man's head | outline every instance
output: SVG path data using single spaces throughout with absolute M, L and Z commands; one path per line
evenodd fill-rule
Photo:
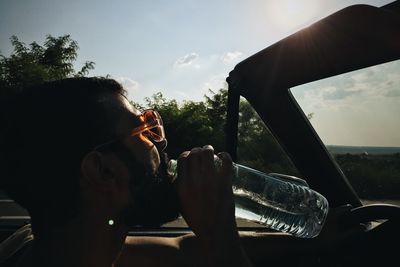
M 98 216 L 111 216 L 110 219 L 118 219 L 120 208 L 127 204 L 132 197 L 132 183 L 142 175 L 156 173 L 160 162 L 159 155 L 155 145 L 141 134 L 131 137 L 127 136 L 131 129 L 140 125 L 139 112 L 133 109 L 125 98 L 123 89 L 115 80 L 100 78 L 73 78 L 47 83 L 24 90 L 7 99 L 7 103 L 2 103 L 1 158 L 1 185 L 8 195 L 28 210 L 32 216 L 34 231 L 39 232 L 45 227 L 60 225 L 98 206 Z M 95 151 L 95 147 L 110 140 L 121 140 L 102 150 Z

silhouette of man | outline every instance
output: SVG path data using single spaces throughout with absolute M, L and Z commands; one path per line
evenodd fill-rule
M 162 151 L 166 144 L 161 118 L 156 111 L 148 110 L 141 113 L 132 107 L 125 97 L 123 88 L 114 80 L 102 78 L 72 78 L 46 83 L 28 88 L 2 100 L 1 159 L 1 186 L 11 198 L 29 211 L 34 238 L 25 247 L 15 260 L 4 262 L 10 266 L 202 266 L 250 266 L 249 261 L 241 246 L 235 220 L 233 195 L 231 187 L 230 174 L 232 161 L 227 153 L 219 153 L 223 163 L 221 169 L 215 170 L 213 162 L 214 151 L 210 145 L 182 153 L 178 160 L 179 179 L 173 180 L 166 170 L 167 157 Z M 180 213 L 194 233 L 174 238 L 128 236 L 129 229 L 136 226 L 156 226 L 177 218 Z

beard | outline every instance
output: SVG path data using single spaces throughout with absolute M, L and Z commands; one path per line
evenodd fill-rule
M 118 153 L 121 159 L 125 162 L 128 167 L 130 179 L 129 187 L 132 197 L 131 202 L 122 212 L 122 218 L 124 222 L 129 228 L 142 227 L 158 227 L 165 223 L 173 221 L 179 217 L 179 202 L 177 194 L 174 188 L 172 175 L 167 171 L 168 157 L 166 153 L 160 153 L 160 165 L 156 173 L 150 172 L 148 166 L 137 161 L 126 147 L 120 147 Z

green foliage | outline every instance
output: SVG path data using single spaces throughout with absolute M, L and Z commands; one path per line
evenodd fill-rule
M 400 179 L 400 153 L 396 154 L 388 155 L 368 155 L 346 154 L 341 154 L 335 155 L 335 159 L 353 186 L 359 196 L 364 199 L 380 199 L 384 198 L 391 199 L 399 199 Z
M 217 152 L 226 150 L 225 144 L 226 134 L 227 90 L 222 89 L 217 92 L 210 91 L 211 96 L 205 96 L 205 100 L 199 102 L 187 101 L 180 105 L 174 100 L 167 100 L 160 92 L 145 100 L 145 106 L 135 105 L 140 108 L 154 108 L 158 110 L 163 118 L 168 141 L 167 153 L 175 159 L 182 151 L 207 144 L 212 144 Z M 287 174 L 301 177 L 301 175 L 292 163 L 283 149 L 255 111 L 247 101 L 241 99 L 239 108 L 238 157 L 237 162 L 268 173 L 273 172 Z M 398 199 L 398 190 L 400 186 L 400 154 L 392 155 L 347 155 L 336 155 L 335 158 L 356 190 L 360 197 L 369 199 L 380 198 Z
M 145 98 L 145 105 L 142 106 L 136 103 L 132 103 L 137 109 L 155 108 L 162 116 L 168 141 L 167 153 L 173 158 L 177 158 L 182 151 L 189 150 L 194 147 L 199 147 L 209 144 L 213 146 L 216 152 L 225 151 L 227 106 L 228 92 L 226 89 L 221 89 L 217 92 L 209 91 L 210 96 L 205 95 L 205 100 L 197 102 L 187 101 L 180 105 L 174 100 L 168 100 L 160 93 L 155 94 L 150 98 Z M 288 158 L 249 103 L 243 100 L 240 103 L 238 143 L 238 162 L 266 172 L 277 172 L 294 175 L 300 175 L 298 173 Z
M 94 69 L 94 62 L 89 61 L 85 62 L 83 67 L 77 73 L 74 69 L 73 64 L 77 57 L 78 44 L 67 35 L 56 37 L 47 34 L 43 47 L 35 42 L 28 45 L 18 40 L 16 36 L 9 38 L 14 49 L 11 55 L 7 57 L 0 55 L 0 87 L 4 90 L 17 90 L 23 87 L 32 85 L 46 81 L 56 80 L 69 77 L 84 76 L 88 74 L 90 70 Z
M 239 111 L 238 156 L 238 162 L 256 169 L 263 171 L 267 173 L 272 172 L 293 175 L 300 177 L 300 173 L 296 169 L 282 148 L 263 122 L 251 105 L 245 100 L 240 101 Z
M 154 95 L 150 98 L 145 98 L 145 105 L 142 106 L 136 103 L 131 103 L 136 107 L 140 109 L 149 108 L 153 108 L 159 111 L 162 116 L 168 141 L 168 152 L 170 156 L 174 158 L 178 157 L 181 152 L 188 150 L 194 147 L 200 147 L 209 144 L 213 145 L 215 151 L 221 151 L 225 150 L 225 133 L 227 93 L 227 91 L 222 89 L 217 93 L 210 91 L 211 97 L 205 97 L 205 101 L 193 102 L 195 101 L 185 101 L 181 106 L 174 100 L 167 100 L 160 92 Z

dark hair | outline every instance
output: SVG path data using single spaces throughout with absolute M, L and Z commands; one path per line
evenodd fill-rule
M 0 163 L 1 169 L 0 185 L 7 195 L 29 211 L 32 218 L 32 225 L 37 232 L 42 225 L 55 225 L 62 224 L 77 215 L 79 211 L 80 193 L 79 187 L 80 165 L 84 156 L 96 145 L 114 137 L 116 116 L 119 107 L 108 100 L 114 95 L 125 93 L 121 85 L 114 80 L 103 78 L 69 78 L 56 81 L 48 82 L 28 88 L 3 98 L 1 105 Z

